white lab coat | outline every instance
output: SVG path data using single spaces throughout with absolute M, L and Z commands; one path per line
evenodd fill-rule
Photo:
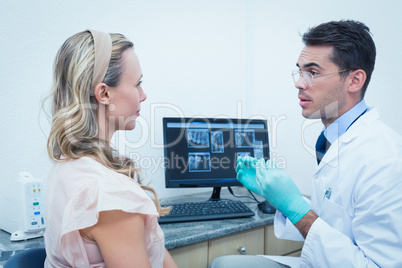
M 376 109 L 370 109 L 353 124 L 347 132 L 331 145 L 314 174 L 311 207 L 319 217 L 312 225 L 305 241 L 300 260 L 300 267 L 402 267 L 402 137 L 392 130 L 381 121 Z M 301 236 L 294 226 L 290 227 L 291 223 L 278 213 L 275 220 L 275 233 L 279 238 L 300 240 Z M 293 228 L 293 235 L 288 229 Z

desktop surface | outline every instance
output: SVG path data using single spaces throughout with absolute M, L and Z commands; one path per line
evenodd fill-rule
M 221 198 L 241 201 L 249 207 L 255 214 L 254 216 L 241 218 L 225 219 L 219 220 L 199 221 L 172 223 L 165 223 L 160 225 L 165 235 L 165 245 L 168 250 L 202 242 L 232 234 L 241 232 L 272 224 L 274 219 L 275 214 L 266 214 L 260 211 L 257 206 L 257 203 L 247 198 L 236 198 L 231 195 L 227 189 L 222 189 L 221 194 Z M 190 200 L 195 202 L 208 200 L 211 192 L 203 192 L 190 195 L 175 196 L 162 201 L 162 204 L 167 203 L 176 203 L 185 202 Z M 243 196 L 249 195 L 246 189 L 242 187 L 237 187 L 233 189 L 236 195 Z

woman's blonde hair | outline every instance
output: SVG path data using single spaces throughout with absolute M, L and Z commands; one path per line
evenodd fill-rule
M 141 173 L 132 159 L 118 154 L 116 150 L 111 147 L 109 142 L 97 138 L 98 134 L 97 109 L 98 105 L 94 95 L 94 89 L 92 85 L 95 57 L 94 42 L 90 31 L 85 31 L 76 34 L 66 40 L 58 52 L 54 64 L 54 73 L 51 97 L 52 101 L 52 125 L 47 144 L 48 154 L 53 161 L 59 162 L 71 159 L 77 159 L 84 156 L 89 156 L 95 159 L 108 168 L 136 180 L 142 189 L 152 192 L 154 196 L 154 201 L 159 214 L 164 215 L 168 213 L 171 208 L 162 208 L 159 203 L 157 193 L 152 187 L 142 184 Z M 109 65 L 103 82 L 112 88 L 118 85 L 123 71 L 122 54 L 126 49 L 133 48 L 133 43 L 120 34 L 111 34 L 112 42 L 112 53 Z

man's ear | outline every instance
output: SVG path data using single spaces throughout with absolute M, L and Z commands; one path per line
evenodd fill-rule
M 361 69 L 358 69 L 349 74 L 348 78 L 351 80 L 349 80 L 348 91 L 351 93 L 355 93 L 360 92 L 365 82 L 367 77 L 365 71 Z
M 95 87 L 95 91 L 94 92 L 96 100 L 101 104 L 108 105 L 110 104 L 110 90 L 109 86 L 104 83 L 100 83 Z

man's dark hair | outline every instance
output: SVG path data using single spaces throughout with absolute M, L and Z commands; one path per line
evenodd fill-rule
M 340 21 L 333 21 L 321 24 L 310 29 L 301 37 L 306 46 L 320 46 L 318 45 L 330 46 L 334 48 L 333 53 L 330 59 L 332 62 L 338 66 L 339 70 L 349 69 L 354 70 L 361 69 L 366 72 L 367 78 L 362 88 L 362 97 L 363 97 L 371 78 L 372 73 L 374 69 L 376 53 L 376 48 L 369 29 L 364 23 L 351 20 L 344 20 Z M 345 77 L 351 72 L 343 72 L 339 75 Z

